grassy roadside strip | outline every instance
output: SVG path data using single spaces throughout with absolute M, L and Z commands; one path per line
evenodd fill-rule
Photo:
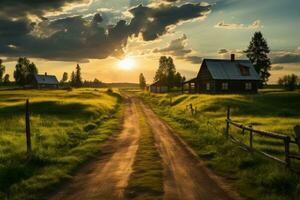
M 221 135 L 211 128 L 208 132 L 206 121 L 199 121 L 190 116 L 180 113 L 172 112 L 170 106 L 160 105 L 159 101 L 164 101 L 164 99 L 160 97 L 145 95 L 140 95 L 152 107 L 155 112 L 175 130 L 176 130 L 180 137 L 186 141 L 206 164 L 210 168 L 219 175 L 225 178 L 227 182 L 231 184 L 242 196 L 249 200 L 295 200 L 299 199 L 300 189 L 300 178 L 281 165 L 267 159 L 257 154 L 251 154 L 244 151 L 236 145 L 231 143 L 222 135 Z
M 154 137 L 149 126 L 146 121 L 146 119 L 139 106 L 138 105 L 139 120 L 141 135 L 139 143 L 139 146 L 136 157 L 133 167 L 133 172 L 131 176 L 127 187 L 125 191 L 125 195 L 127 199 L 142 200 L 159 200 L 163 198 L 163 171 L 160 156 L 158 151 L 155 145 Z
M 14 185 L 10 188 L 7 194 L 0 195 L 0 199 L 11 200 L 40 200 L 49 198 L 49 193 L 55 192 L 58 187 L 64 182 L 72 178 L 72 174 L 83 164 L 93 158 L 95 154 L 99 153 L 101 151 L 101 147 L 110 136 L 120 130 L 123 113 L 123 106 L 121 102 L 122 101 L 120 95 L 116 93 L 109 94 L 119 100 L 111 111 L 97 119 L 92 120 L 84 126 L 82 127 L 81 134 L 86 137 L 82 137 L 79 135 L 75 135 L 67 140 L 75 140 L 72 142 L 79 143 L 75 147 L 68 150 L 62 157 L 49 159 L 49 163 L 43 163 L 45 158 L 39 158 L 40 155 L 33 152 L 28 162 L 32 162 L 36 165 L 46 166 L 40 169 L 37 174 Z

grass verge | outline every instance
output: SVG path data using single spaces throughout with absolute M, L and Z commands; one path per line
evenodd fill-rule
M 139 142 L 139 146 L 133 167 L 133 172 L 130 177 L 129 183 L 127 189 L 126 187 L 125 195 L 127 199 L 142 200 L 161 200 L 163 196 L 163 171 L 160 156 L 158 151 L 155 145 L 154 137 L 143 113 L 142 112 L 140 107 L 138 107 L 139 118 L 141 135 Z
M 174 95 L 171 102 L 169 95 L 151 95 L 142 93 L 141 96 L 150 104 L 154 111 L 164 119 L 195 151 L 208 167 L 218 174 L 224 177 L 228 183 L 232 185 L 242 196 L 249 200 L 298 200 L 300 193 L 300 178 L 298 174 L 293 173 L 284 166 L 255 153 L 251 154 L 243 150 L 238 146 L 227 140 L 221 133 L 225 126 L 226 109 L 227 105 L 232 105 L 233 111 L 233 118 L 243 123 L 249 123 L 254 122 L 256 128 L 264 130 L 269 130 L 289 135 L 292 134 L 291 129 L 296 123 L 296 118 L 299 114 L 299 106 L 300 93 L 273 93 L 254 95 Z M 270 141 L 263 138 L 255 137 L 254 148 L 263 148 L 272 150 L 272 153 L 280 157 L 283 155 L 283 145 L 279 144 L 275 141 Z M 197 115 L 192 115 L 186 108 L 191 103 L 197 110 Z M 237 130 L 231 129 L 231 133 L 237 136 L 241 135 Z M 208 126 L 207 121 L 215 125 L 215 128 Z M 247 141 L 246 136 L 241 136 L 240 139 Z M 283 110 L 289 115 L 282 116 Z M 291 150 L 297 153 L 294 146 Z M 283 103 L 288 100 L 289 104 Z
M 75 89 L 71 91 L 55 90 L 43 91 L 45 90 L 36 90 L 16 91 L 12 90 L 0 92 L 1 99 L 0 102 L 0 168 L 0 199 L 13 200 L 39 200 L 48 198 L 45 195 L 53 191 L 64 181 L 70 179 L 73 172 L 82 164 L 99 152 L 104 141 L 120 128 L 120 120 L 122 116 L 121 107 L 121 100 L 118 94 L 114 93 L 108 93 L 104 90 L 90 89 Z M 30 156 L 26 155 L 26 150 L 24 130 L 24 99 L 30 98 L 32 137 L 33 150 Z

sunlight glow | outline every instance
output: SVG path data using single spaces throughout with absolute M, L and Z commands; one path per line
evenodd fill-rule
M 118 65 L 120 69 L 127 70 L 132 70 L 136 65 L 136 63 L 134 59 L 130 57 L 127 57 L 123 59 L 124 60 L 119 61 Z

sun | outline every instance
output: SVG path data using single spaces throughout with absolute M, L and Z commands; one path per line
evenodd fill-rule
M 125 58 L 120 61 L 119 62 L 118 64 L 119 68 L 120 68 L 124 70 L 132 70 L 136 65 L 136 63 L 134 59 L 130 57 L 127 57 Z

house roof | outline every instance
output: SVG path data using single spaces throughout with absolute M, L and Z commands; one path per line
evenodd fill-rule
M 203 63 L 206 63 L 206 65 L 213 79 L 226 80 L 257 80 L 257 81 L 261 80 L 259 76 L 251 62 L 248 60 L 237 60 L 233 61 L 229 60 L 213 59 L 204 59 Z M 241 67 L 245 67 L 249 69 L 249 75 L 242 75 L 240 68 Z
M 43 84 L 54 85 L 59 84 L 58 80 L 57 80 L 56 76 L 52 75 L 35 75 L 35 78 L 38 84 Z
M 165 82 L 164 84 L 163 81 L 159 80 L 160 81 L 157 81 L 151 84 L 150 86 L 158 86 L 156 87 L 166 86 Z

